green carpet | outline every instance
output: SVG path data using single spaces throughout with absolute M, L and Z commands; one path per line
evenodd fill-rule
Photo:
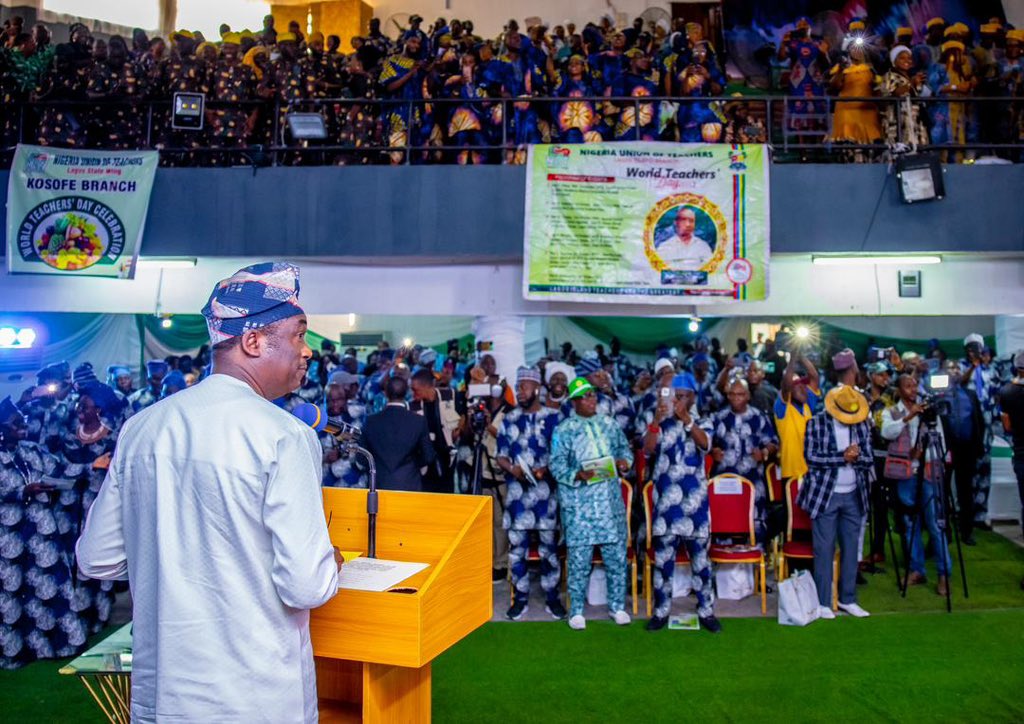
M 437 659 L 434 665 L 434 719 L 439 722 L 559 722 L 678 721 L 695 716 L 718 721 L 1024 721 L 1024 593 L 1019 586 L 1024 569 L 1024 550 L 995 534 L 978 532 L 978 546 L 965 549 L 970 597 L 964 600 L 957 572 L 953 580 L 953 615 L 945 614 L 944 601 L 933 592 L 934 572 L 930 567 L 930 586 L 910 589 L 907 600 L 899 597 L 891 567 L 858 589 L 861 604 L 875 615 L 866 621 L 841 617 L 799 629 L 778 626 L 773 617 L 724 620 L 722 635 L 669 631 L 647 634 L 641 620 L 623 629 L 605 621 L 592 621 L 585 632 L 573 632 L 563 623 L 489 623 Z M 74 678 L 56 674 L 63 661 L 43 661 L 12 672 L 0 671 L 0 710 L 5 721 L 98 722 L 102 717 L 83 686 Z
M 583 633 L 558 623 L 488 624 L 434 662 L 434 714 L 438 722 L 679 722 L 696 718 L 708 721 L 962 721 L 1017 722 L 1024 720 L 1024 700 L 1019 696 L 1024 682 L 1024 610 L 945 614 L 885 615 L 861 621 L 843 617 L 799 629 L 780 627 L 771 619 L 732 619 L 724 621 L 721 635 L 677 631 L 647 633 L 639 621 L 624 629 L 604 621 L 591 623 Z

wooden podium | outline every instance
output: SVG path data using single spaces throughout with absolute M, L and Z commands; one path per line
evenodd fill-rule
M 412 593 L 343 590 L 324 606 L 311 612 L 310 629 L 316 664 L 320 722 L 429 722 L 431 718 L 431 662 L 435 657 L 492 617 L 492 501 L 489 496 L 449 495 L 380 491 L 377 524 L 377 557 L 384 559 L 429 563 L 429 567 L 398 586 L 417 589 Z M 325 488 L 323 494 L 330 539 L 339 549 L 367 551 L 366 490 Z

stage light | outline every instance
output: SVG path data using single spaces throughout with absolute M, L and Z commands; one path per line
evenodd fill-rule
M 172 119 L 171 128 L 178 130 L 186 130 L 195 131 L 202 130 L 204 122 L 205 93 L 183 93 L 179 92 L 173 94 L 172 111 Z
M 911 153 L 898 156 L 895 163 L 896 174 L 899 184 L 900 197 L 903 203 L 911 204 L 923 201 L 940 200 L 945 197 L 944 180 L 944 173 L 941 158 L 935 154 L 919 154 Z
M 403 347 L 409 347 L 413 346 L 413 339 L 409 337 L 407 337 L 403 339 L 402 343 Z
M 810 329 L 805 326 L 798 326 L 796 330 L 796 336 L 801 339 L 807 339 L 810 335 Z
M 35 330 L 28 328 L 19 329 L 16 339 L 20 347 L 31 348 L 37 337 Z
M 173 320 L 169 317 L 165 317 L 161 320 L 160 324 L 163 329 L 168 329 L 172 328 L 173 324 Z
M 697 333 L 700 329 L 700 320 L 694 318 L 689 321 L 688 326 L 688 330 L 692 333 Z
M 0 347 L 9 348 L 14 346 L 17 341 L 17 330 L 11 327 L 2 327 L 0 330 Z
M 138 258 L 136 266 L 137 269 L 177 269 L 194 268 L 198 260 L 194 257 L 148 257 L 146 258 Z
M 848 255 L 822 256 L 814 255 L 812 259 L 812 264 L 820 266 L 857 266 L 886 265 L 890 264 L 911 266 L 941 264 L 942 256 L 932 255 Z
M 325 140 L 327 136 L 327 131 L 324 119 L 319 113 L 309 113 L 291 112 L 286 115 L 287 126 L 293 139 L 298 140 Z

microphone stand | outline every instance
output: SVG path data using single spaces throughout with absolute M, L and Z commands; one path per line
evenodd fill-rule
M 369 486 L 367 498 L 368 530 L 368 537 L 367 558 L 376 558 L 376 522 L 378 510 L 378 496 L 376 484 L 376 471 L 372 453 L 359 445 L 352 439 L 341 441 L 346 452 L 360 454 L 367 463 L 369 474 Z

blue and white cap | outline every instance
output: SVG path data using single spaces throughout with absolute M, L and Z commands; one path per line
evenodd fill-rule
M 293 264 L 278 262 L 266 262 L 241 269 L 229 278 L 221 281 L 217 284 L 201 314 L 206 318 L 211 341 L 214 345 L 252 330 L 256 330 L 282 320 L 304 313 L 298 302 L 299 286 L 299 268 Z

